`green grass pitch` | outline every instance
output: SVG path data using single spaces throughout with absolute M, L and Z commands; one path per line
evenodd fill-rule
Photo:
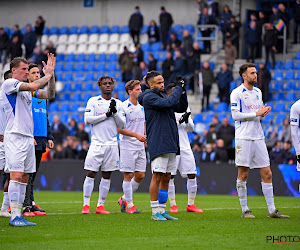
M 8 225 L 9 218 L 0 218 L 0 249 L 142 249 L 248 249 L 283 248 L 300 249 L 300 243 L 271 244 L 266 242 L 266 236 L 300 236 L 300 199 L 289 197 L 275 197 L 275 203 L 280 212 L 290 215 L 291 219 L 273 219 L 267 218 L 267 210 L 265 201 L 263 196 L 248 196 L 248 205 L 257 219 L 242 219 L 238 197 L 221 195 L 197 195 L 195 205 L 204 210 L 204 214 L 187 213 L 185 209 L 187 201 L 187 195 L 177 193 L 176 197 L 179 213 L 174 215 L 179 218 L 179 221 L 151 221 L 149 194 L 138 193 L 134 194 L 134 201 L 143 212 L 139 214 L 125 214 L 120 212 L 117 200 L 121 193 L 109 193 L 105 206 L 105 208 L 112 213 L 110 215 L 94 214 L 99 193 L 93 192 L 91 206 L 91 215 L 81 215 L 82 203 L 82 192 L 49 192 L 41 191 L 35 193 L 35 198 L 38 204 L 47 211 L 48 215 L 44 216 L 37 216 L 27 220 L 38 223 L 35 227 L 16 228 Z

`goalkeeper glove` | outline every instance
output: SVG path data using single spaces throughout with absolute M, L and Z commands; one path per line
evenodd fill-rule
M 300 155 L 297 155 L 297 161 L 300 165 Z
M 107 117 L 110 117 L 111 115 L 116 113 L 117 111 L 116 107 L 116 103 L 115 99 L 112 99 L 110 103 L 110 105 L 107 113 L 106 114 Z
M 185 84 L 186 86 L 188 82 L 188 78 L 185 76 L 177 76 L 176 79 L 176 86 L 179 86 L 183 88 L 185 87 Z
M 179 121 L 179 124 L 182 124 L 183 122 L 188 123 L 188 119 L 191 114 L 191 112 L 185 112 L 181 117 Z

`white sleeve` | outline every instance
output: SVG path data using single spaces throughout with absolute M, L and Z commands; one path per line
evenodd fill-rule
M 92 98 L 88 101 L 85 112 L 84 117 L 85 124 L 89 125 L 90 124 L 94 125 L 107 119 L 106 113 L 96 116 L 95 115 L 95 108 L 94 103 Z
M 117 113 L 116 113 L 113 115 L 116 123 L 119 128 L 123 129 L 125 127 L 126 119 L 125 112 L 123 108 L 122 102 L 118 101 L 117 108 Z
M 6 80 L 5 80 L 2 85 L 2 89 L 4 93 L 9 95 L 13 93 L 19 92 L 19 89 L 21 85 L 24 82 L 20 82 L 20 81 L 16 79 L 11 78 Z
M 189 132 L 193 132 L 194 130 L 194 125 L 193 121 L 191 117 L 191 114 L 188 119 L 188 123 L 186 123 L 186 126 L 189 131 Z M 187 112 L 191 112 L 190 108 L 188 106 L 187 111 Z
M 253 120 L 256 118 L 256 114 L 255 112 L 249 113 L 244 113 L 240 112 L 241 106 L 241 100 L 239 94 L 235 91 L 233 91 L 230 96 L 231 107 L 232 117 L 235 121 L 248 121 Z
M 295 148 L 297 156 L 299 153 L 300 155 L 300 146 L 299 129 L 299 109 L 299 105 L 297 105 L 296 103 L 292 105 L 290 112 L 290 120 L 292 140 L 293 144 Z

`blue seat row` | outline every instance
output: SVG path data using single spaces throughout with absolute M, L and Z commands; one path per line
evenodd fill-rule
M 84 72 L 93 71 L 120 71 L 120 69 L 119 64 L 115 63 L 107 63 L 107 64 L 103 62 L 98 63 L 92 62 L 86 63 L 88 64 L 83 63 L 79 63 L 75 64 L 70 62 L 65 64 L 63 63 L 57 63 L 56 68 L 55 67 L 56 72 L 69 72 L 67 71 L 77 72 L 86 71 Z
M 121 81 L 121 74 L 118 72 L 111 71 L 109 72 L 98 72 L 94 71 L 97 73 L 91 72 L 85 73 L 79 72 L 75 73 L 75 74 L 71 72 L 61 73 L 63 72 L 57 72 L 56 75 L 56 79 L 59 81 L 67 82 L 68 81 L 98 81 L 99 77 L 101 76 L 108 75 L 114 78 L 117 82 Z
M 116 54 L 107 54 L 109 55 L 103 54 L 98 54 L 100 55 L 92 54 L 87 55 L 85 54 L 77 54 L 79 55 L 71 54 L 66 55 L 62 54 L 58 54 L 56 60 L 58 62 L 96 62 L 94 61 L 103 62 L 117 62 L 118 60 L 118 55 Z
M 295 71 L 294 70 L 290 70 L 286 71 L 285 75 L 284 72 L 279 70 L 278 70 L 276 71 L 275 71 L 273 76 L 272 79 L 273 80 L 279 80 L 277 81 L 284 80 L 300 80 L 300 72 L 295 73 Z

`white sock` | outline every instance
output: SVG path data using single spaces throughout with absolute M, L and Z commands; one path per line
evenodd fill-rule
M 16 181 L 10 180 L 8 189 L 8 193 L 10 202 L 11 210 L 11 220 L 12 220 L 17 216 L 21 217 L 21 211 L 19 205 L 20 187 L 20 183 Z
M 268 207 L 268 210 L 270 214 L 275 212 L 274 196 L 273 193 L 273 187 L 272 183 L 263 183 L 263 182 L 261 183 L 262 187 L 262 191 L 265 197 L 266 202 Z
M 9 197 L 8 192 L 4 192 L 3 195 L 4 193 L 3 200 L 1 210 L 3 210 L 7 211 L 9 207 L 10 203 L 9 202 Z
M 123 186 L 123 190 L 125 197 L 125 199 L 127 203 L 128 208 L 131 208 L 133 205 L 132 190 L 132 186 L 130 181 L 123 181 L 122 188 Z
M 170 204 L 171 207 L 175 205 L 176 207 L 175 194 L 175 190 L 174 179 L 170 179 L 169 184 L 168 192 L 168 196 Z
M 188 206 L 194 205 L 195 198 L 197 193 L 197 182 L 196 178 L 192 179 L 187 179 L 187 183 L 188 197 Z
M 23 205 L 25 198 L 27 183 L 24 183 L 20 182 L 20 192 L 19 199 L 19 203 L 21 206 L 22 208 L 23 206 Z
M 159 204 L 158 200 L 156 201 L 150 201 L 150 204 L 152 209 L 152 213 L 153 215 L 159 212 Z
M 247 188 L 246 183 L 247 183 L 246 181 L 242 181 L 237 179 L 236 184 L 236 186 L 240 202 L 241 206 L 243 212 L 249 210 L 248 206 L 247 205 Z
M 102 178 L 101 179 L 99 187 L 99 197 L 97 206 L 105 205 L 104 204 L 109 191 L 110 187 L 111 180 L 110 179 L 106 179 Z
M 93 178 L 86 176 L 83 187 L 83 195 L 84 205 L 86 205 L 90 206 L 90 201 L 91 195 L 93 191 L 94 187 L 94 178 Z
M 131 179 L 132 193 L 136 192 L 136 191 L 138 188 L 140 184 L 141 183 L 136 182 L 134 179 L 134 178 Z

